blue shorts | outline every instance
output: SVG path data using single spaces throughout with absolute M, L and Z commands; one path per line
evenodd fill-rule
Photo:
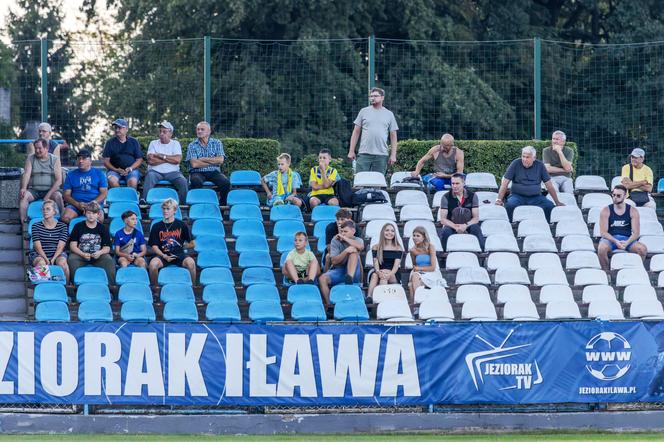
M 451 188 L 451 178 L 432 177 L 428 182 L 429 187 L 430 186 L 437 191 L 439 191 Z
M 138 180 L 140 179 L 141 175 L 139 170 L 132 170 L 128 175 L 123 177 L 118 173 L 114 171 L 108 171 L 107 173 L 107 177 L 114 177 L 121 181 L 125 182 L 132 178 Z
M 608 245 L 611 247 L 611 251 L 615 251 L 618 248 L 615 243 L 612 242 L 604 238 L 600 238 L 600 244 L 603 243 Z M 620 241 L 624 241 L 628 239 L 629 239 L 629 237 L 624 235 L 613 235 L 614 238 Z M 635 240 L 628 244 L 625 250 L 629 251 L 629 250 L 637 241 Z
M 69 209 L 75 212 L 77 216 L 82 216 L 83 214 L 83 212 L 76 207 L 72 205 L 68 204 L 65 205 L 65 210 L 68 209 Z M 100 201 L 99 206 L 101 208 L 103 208 L 105 204 L 105 200 L 101 202 Z
M 340 284 L 344 282 L 347 272 L 345 265 L 341 267 L 334 267 L 324 274 L 330 278 L 330 285 L 332 286 Z M 354 283 L 360 282 L 360 264 L 358 264 L 353 280 Z

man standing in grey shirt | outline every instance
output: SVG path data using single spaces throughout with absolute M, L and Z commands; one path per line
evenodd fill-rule
M 553 184 L 557 191 L 567 193 L 574 193 L 574 188 L 571 176 L 573 170 L 572 161 L 573 163 L 574 151 L 570 148 L 565 146 L 566 136 L 564 132 L 557 130 L 552 135 L 551 146 L 543 149 L 543 161 L 550 176 Z
M 351 138 L 348 156 L 349 160 L 355 160 L 356 156 L 355 150 L 357 142 L 361 135 L 360 147 L 356 164 L 356 172 L 369 171 L 376 171 L 385 174 L 387 169 L 389 154 L 389 165 L 396 163 L 397 143 L 397 133 L 398 127 L 393 113 L 387 109 L 383 107 L 384 90 L 379 88 L 372 88 L 369 96 L 371 105 L 361 109 L 354 123 L 354 127 Z M 390 152 L 387 144 L 388 134 L 390 141 Z

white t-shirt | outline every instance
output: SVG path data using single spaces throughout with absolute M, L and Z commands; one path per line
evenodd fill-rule
M 147 153 L 161 155 L 159 154 L 172 155 L 182 155 L 182 149 L 180 143 L 176 140 L 172 139 L 168 144 L 162 144 L 159 139 L 157 139 L 150 142 Z M 165 163 L 154 166 L 148 166 L 148 170 L 154 170 L 157 172 L 164 174 L 178 171 L 180 170 L 179 165 Z

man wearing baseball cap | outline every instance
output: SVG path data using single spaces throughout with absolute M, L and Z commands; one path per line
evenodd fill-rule
M 621 172 L 621 184 L 628 189 L 628 197 L 626 203 L 631 205 L 655 208 L 657 207 L 654 201 L 649 195 L 652 191 L 654 180 L 653 172 L 650 167 L 644 164 L 645 151 L 641 148 L 634 148 L 630 155 L 630 163 L 623 166 Z
M 92 167 L 91 152 L 86 149 L 81 149 L 77 155 L 77 162 L 78 168 L 68 172 L 64 184 L 64 193 L 65 209 L 61 219 L 67 223 L 72 219 L 78 216 L 84 215 L 84 211 L 88 203 L 94 201 L 102 208 L 108 191 L 108 185 L 107 178 L 101 170 Z M 103 211 L 98 211 L 99 222 L 102 223 L 104 216 Z
M 140 176 L 139 168 L 143 161 L 143 157 L 139 142 L 134 138 L 127 135 L 128 129 L 128 123 L 124 118 L 118 118 L 111 124 L 115 132 L 115 136 L 108 140 L 105 144 L 102 155 L 107 172 L 108 183 L 110 187 L 119 187 L 122 180 L 126 181 L 126 184 L 136 189 Z
M 159 138 L 150 142 L 147 152 L 147 156 L 148 170 L 143 183 L 142 201 L 146 201 L 149 190 L 155 187 L 159 181 L 165 180 L 171 183 L 177 189 L 180 205 L 185 203 L 188 186 L 187 180 L 180 171 L 180 163 L 182 159 L 182 149 L 179 141 L 172 139 L 174 129 L 172 124 L 166 120 L 158 124 L 159 130 Z

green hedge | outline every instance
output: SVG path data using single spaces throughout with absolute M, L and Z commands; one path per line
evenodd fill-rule
M 497 178 L 501 178 L 509 164 L 521 155 L 521 149 L 528 145 L 535 147 L 538 153 L 537 158 L 542 159 L 542 150 L 550 145 L 550 141 L 522 140 L 456 140 L 455 144 L 465 153 L 465 172 L 492 172 Z M 398 154 L 397 163 L 394 167 L 394 171 L 410 171 L 414 170 L 418 160 L 433 146 L 439 144 L 438 140 L 425 141 L 415 140 L 405 140 L 398 143 Z M 578 151 L 575 143 L 567 142 L 566 145 L 575 151 L 573 163 L 575 171 L 578 157 Z M 429 161 L 423 168 L 423 174 L 433 172 L 433 162 Z
M 225 154 L 225 160 L 222 166 L 222 171 L 229 176 L 231 171 L 244 169 L 257 170 L 263 175 L 276 168 L 276 157 L 280 154 L 281 145 L 277 140 L 267 139 L 222 138 Z M 179 138 L 178 141 L 182 144 L 183 158 L 181 165 L 181 169 L 186 175 L 187 171 L 187 164 L 183 161 L 186 157 L 187 149 L 188 145 L 195 139 L 192 138 Z M 136 137 L 141 145 L 145 155 L 150 142 L 156 138 L 153 136 L 140 136 Z
M 307 187 L 311 168 L 318 165 L 318 153 L 314 154 L 309 154 L 304 156 L 299 163 L 294 168 L 299 172 L 302 178 L 304 187 Z M 337 170 L 339 175 L 344 178 L 352 181 L 353 177 L 353 172 L 350 163 L 342 158 L 332 158 L 330 165 Z

